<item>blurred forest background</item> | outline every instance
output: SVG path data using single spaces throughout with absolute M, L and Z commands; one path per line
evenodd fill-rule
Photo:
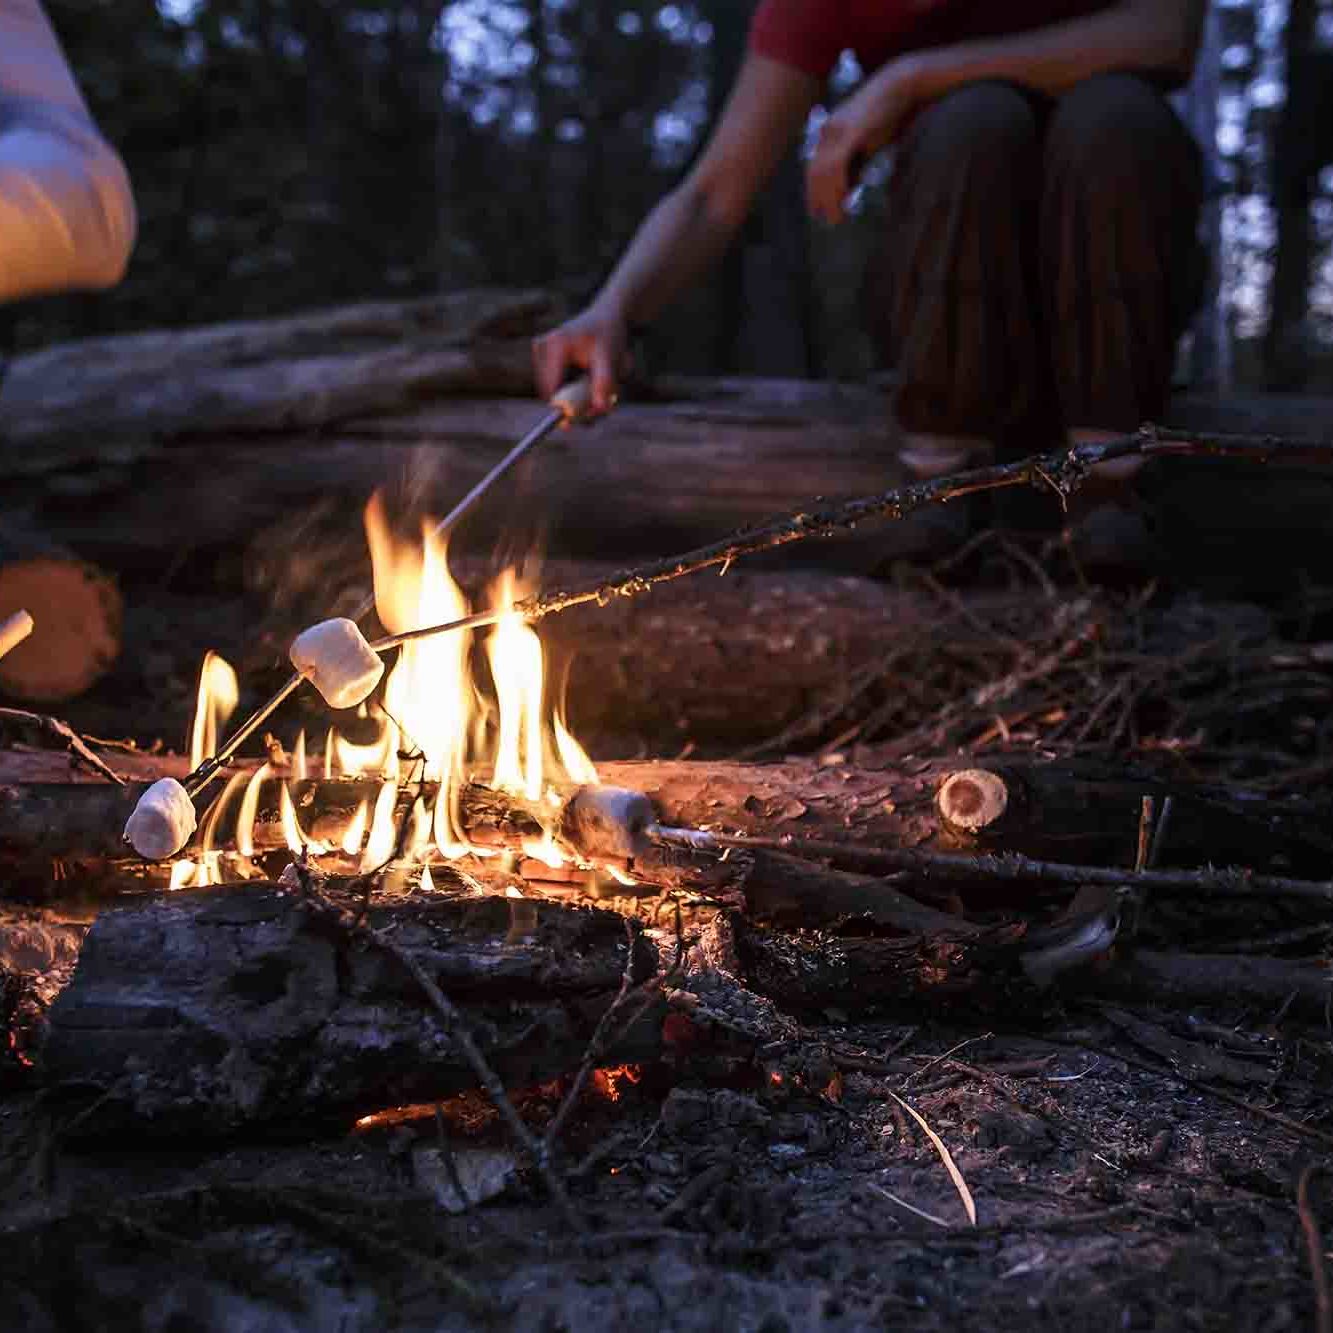
M 140 239 L 128 279 L 115 293 L 31 302 L 15 310 L 14 337 L 22 348 L 73 336 L 291 312 L 300 308 L 482 284 L 555 287 L 575 303 L 591 293 L 646 210 L 689 164 L 741 61 L 753 0 L 652 4 L 631 0 L 345 0 L 46 0 L 48 10 L 100 124 L 128 160 L 141 213 Z M 1198 74 L 1178 104 L 1211 157 L 1213 182 L 1205 226 L 1214 259 L 1213 293 L 1182 353 L 1181 371 L 1195 390 L 1333 391 L 1333 0 L 1214 0 Z M 861 191 L 854 220 L 834 232 L 810 226 L 804 214 L 799 156 L 793 153 L 722 269 L 656 329 L 648 350 L 654 370 L 857 378 L 875 370 L 856 318 L 860 272 L 882 226 L 876 177 Z M 829 89 L 834 100 L 860 77 L 848 56 Z

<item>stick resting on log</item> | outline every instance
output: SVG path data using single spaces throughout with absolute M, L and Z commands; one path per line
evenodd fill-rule
M 267 885 L 184 892 L 148 906 L 107 911 L 93 924 L 71 982 L 53 1005 L 42 1063 L 47 1084 L 83 1110 L 70 1132 L 86 1138 L 124 1129 L 164 1136 L 224 1135 L 256 1127 L 351 1121 L 358 1114 L 404 1103 L 430 1101 L 476 1085 L 475 1077 L 412 977 L 393 959 L 326 926 L 293 897 Z M 377 930 L 393 925 L 395 942 L 411 953 L 466 1017 L 487 1060 L 507 1087 L 528 1087 L 578 1067 L 599 1017 L 616 996 L 626 969 L 625 923 L 612 913 L 487 896 L 464 900 L 419 899 L 370 909 L 369 924 Z M 658 1050 L 660 1010 L 653 1009 L 607 1057 L 609 1063 L 646 1059 Z M 649 941 L 636 934 L 633 977 L 650 976 L 657 962 Z
M 802 761 L 760 765 L 713 762 L 610 763 L 599 766 L 604 783 L 646 793 L 663 823 L 760 835 L 839 840 L 895 850 L 1004 851 L 1069 863 L 1127 865 L 1132 862 L 1142 796 L 1172 797 L 1173 812 L 1162 864 L 1234 863 L 1261 870 L 1279 855 L 1297 873 L 1323 874 L 1333 855 L 1325 810 L 1285 802 L 1263 801 L 1106 768 L 1105 764 L 1048 763 L 986 765 L 1006 794 L 1002 815 L 970 829 L 957 827 L 957 801 L 940 801 L 936 793 L 958 793 L 955 761 L 911 762 L 883 771 Z M 123 789 L 64 781 L 69 767 L 62 755 L 0 754 L 0 890 L 48 897 L 53 858 L 79 864 L 92 876 L 97 863 L 125 857 L 120 833 L 143 788 L 157 776 L 181 776 L 187 765 L 179 759 L 135 757 L 134 771 L 140 782 Z M 380 784 L 375 780 L 308 780 L 290 783 L 297 815 L 305 836 L 337 843 L 362 800 L 373 806 Z M 466 788 L 460 809 L 464 829 L 497 833 L 481 840 L 515 845 L 537 833 L 537 823 L 523 806 L 480 788 Z M 281 784 L 273 780 L 261 789 L 256 847 L 282 847 L 278 803 Z M 236 797 L 218 826 L 215 847 L 233 846 Z M 834 860 L 850 871 L 868 868 L 855 858 Z

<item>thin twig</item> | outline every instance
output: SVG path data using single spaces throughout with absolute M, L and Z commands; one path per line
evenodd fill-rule
M 1141 799 L 1134 869 L 1136 874 L 1140 873 L 1147 867 L 1150 845 L 1150 834 L 1152 829 L 1155 805 L 1154 796 L 1144 795 Z
M 125 786 L 124 780 L 90 749 L 84 741 L 68 724 L 57 718 L 20 709 L 5 707 L 0 709 L 0 721 L 13 721 L 30 725 L 59 739 L 75 761 L 84 763 L 92 770 L 117 785 Z
M 1164 850 L 1168 831 L 1174 807 L 1174 794 L 1167 794 L 1164 798 L 1161 813 L 1153 832 L 1145 866 L 1146 869 L 1155 869 Z
M 1105 1056 L 1159 1077 L 1175 1080 L 1277 1125 L 1295 1135 L 1333 1147 L 1333 1134 L 1257 1104 L 1225 1090 L 1192 1077 L 1175 1067 L 1160 1065 L 1120 1051 L 1109 1052 L 1095 1049 L 1085 1042 L 1064 1040 L 1054 1036 L 1042 1037 L 1051 1044 L 1075 1047 L 1096 1058 Z
M 627 947 L 626 961 L 617 995 L 602 1015 L 590 1039 L 582 1062 L 569 1089 L 543 1137 L 540 1148 L 544 1160 L 549 1162 L 564 1126 L 602 1052 L 606 1033 L 617 1014 L 627 1001 L 633 989 L 633 977 L 635 957 L 635 938 L 632 924 L 628 918 L 624 921 Z
M 909 1083 L 922 1077 L 932 1069 L 951 1058 L 954 1054 L 970 1044 L 988 1041 L 994 1036 L 993 1032 L 988 1031 L 983 1034 L 963 1039 L 957 1043 L 945 1052 L 929 1059 L 927 1063 L 909 1077 Z
M 676 841 L 697 849 L 752 848 L 784 851 L 800 856 L 840 860 L 875 869 L 914 872 L 924 877 L 994 881 L 1033 881 L 1078 886 L 1095 884 L 1120 888 L 1154 890 L 1166 893 L 1212 892 L 1227 897 L 1272 896 L 1333 902 L 1333 881 L 1317 881 L 1253 873 L 1244 867 L 1208 867 L 1192 870 L 1142 870 L 1047 861 L 1016 853 L 969 855 L 918 851 L 914 849 L 874 847 L 844 840 L 800 838 L 789 834 L 769 837 L 659 828 L 652 835 L 667 844 Z
M 901 1198 L 884 1187 L 874 1182 L 869 1182 L 870 1188 L 891 1202 L 912 1214 L 943 1229 L 952 1229 L 953 1225 L 949 1221 L 916 1206 Z
M 1333 1333 L 1333 1299 L 1320 1228 L 1312 1208 L 1309 1195 L 1311 1178 L 1321 1169 L 1317 1164 L 1309 1164 L 1302 1172 L 1298 1182 L 1297 1197 L 1298 1214 L 1306 1243 L 1314 1288 L 1316 1312 L 1316 1333 Z
M 888 1093 L 917 1123 L 927 1136 L 945 1168 L 961 1200 L 971 1226 L 977 1226 L 977 1213 L 974 1199 L 965 1179 L 941 1138 L 920 1113 L 890 1089 Z

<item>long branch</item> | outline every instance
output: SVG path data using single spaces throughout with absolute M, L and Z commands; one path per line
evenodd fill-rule
M 598 584 L 573 591 L 555 590 L 518 602 L 510 612 L 483 612 L 443 624 L 428 626 L 376 641 L 375 648 L 385 649 L 417 639 L 496 623 L 503 615 L 516 613 L 531 621 L 580 605 L 638 596 L 656 585 L 719 565 L 727 567 L 736 559 L 811 538 L 826 537 L 873 519 L 899 520 L 920 509 L 978 492 L 1031 484 L 1051 487 L 1063 500 L 1074 493 L 1097 464 L 1127 457 L 1217 457 L 1234 459 L 1333 462 L 1333 443 L 1268 435 L 1238 435 L 1184 432 L 1147 424 L 1136 433 L 1101 442 L 1080 444 L 1017 461 L 902 486 L 870 496 L 825 506 L 817 496 L 812 505 L 741 530 L 692 551 L 619 572 Z
M 1271 896 L 1333 902 L 1333 882 L 1259 874 L 1240 867 L 1210 867 L 1176 870 L 1137 870 L 1039 860 L 1019 853 L 992 853 L 972 855 L 869 846 L 847 840 L 802 838 L 790 835 L 766 837 L 658 827 L 650 835 L 661 842 L 703 850 L 759 848 L 783 851 L 799 856 L 855 862 L 864 868 L 945 878 L 996 881 L 1036 881 L 1076 886 L 1092 884 L 1169 893 L 1213 892 L 1223 896 Z

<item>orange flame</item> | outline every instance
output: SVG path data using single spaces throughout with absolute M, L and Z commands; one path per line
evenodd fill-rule
M 220 730 L 236 708 L 239 698 L 239 686 L 235 671 L 224 658 L 210 650 L 205 654 L 201 667 L 194 718 L 191 725 L 189 750 L 191 769 L 197 768 L 203 760 L 216 752 Z
M 491 855 L 496 849 L 471 846 L 460 819 L 460 792 L 474 774 L 487 774 L 494 786 L 527 801 L 542 822 L 562 806 L 555 783 L 596 783 L 597 771 L 568 729 L 547 686 L 543 647 L 535 631 L 512 609 L 522 592 L 510 571 L 492 586 L 492 606 L 505 613 L 486 636 L 485 655 L 489 667 L 480 689 L 471 672 L 471 635 L 457 632 L 404 644 L 383 683 L 383 704 L 361 704 L 357 715 L 378 729 L 372 741 L 356 743 L 329 727 L 322 758 L 323 777 L 371 776 L 382 782 L 373 804 L 363 801 L 335 843 L 366 872 L 397 860 L 423 865 L 434 856 Z M 372 559 L 376 607 L 380 620 L 391 633 L 458 619 L 470 613 L 468 602 L 449 572 L 445 542 L 426 524 L 419 542 L 395 534 L 377 494 L 365 508 L 365 528 Z M 266 763 L 247 780 L 237 776 L 207 816 L 198 861 L 174 865 L 171 886 L 213 882 L 219 873 L 212 839 L 218 812 L 243 781 L 236 819 L 236 847 L 242 859 L 255 855 L 255 826 L 262 784 L 278 775 Z M 194 764 L 216 748 L 218 732 L 238 700 L 235 673 L 219 656 L 209 653 L 201 670 L 198 709 L 190 738 Z M 312 839 L 302 827 L 286 781 L 278 791 L 281 833 L 290 851 L 326 852 L 331 845 Z M 557 868 L 567 859 L 549 830 L 525 842 L 523 852 Z M 292 748 L 288 777 L 303 780 L 312 767 L 303 731 Z M 397 799 L 408 783 L 434 787 L 433 807 L 418 791 L 409 802 Z
M 615 1067 L 604 1067 L 595 1069 L 592 1074 L 593 1087 L 601 1095 L 611 1101 L 618 1101 L 624 1093 L 625 1088 L 639 1083 L 643 1074 L 642 1066 L 627 1064 Z
M 368 803 L 364 798 L 359 804 L 357 809 L 343 836 L 341 843 L 342 850 L 349 855 L 355 855 L 360 851 L 365 834 L 368 815 Z

